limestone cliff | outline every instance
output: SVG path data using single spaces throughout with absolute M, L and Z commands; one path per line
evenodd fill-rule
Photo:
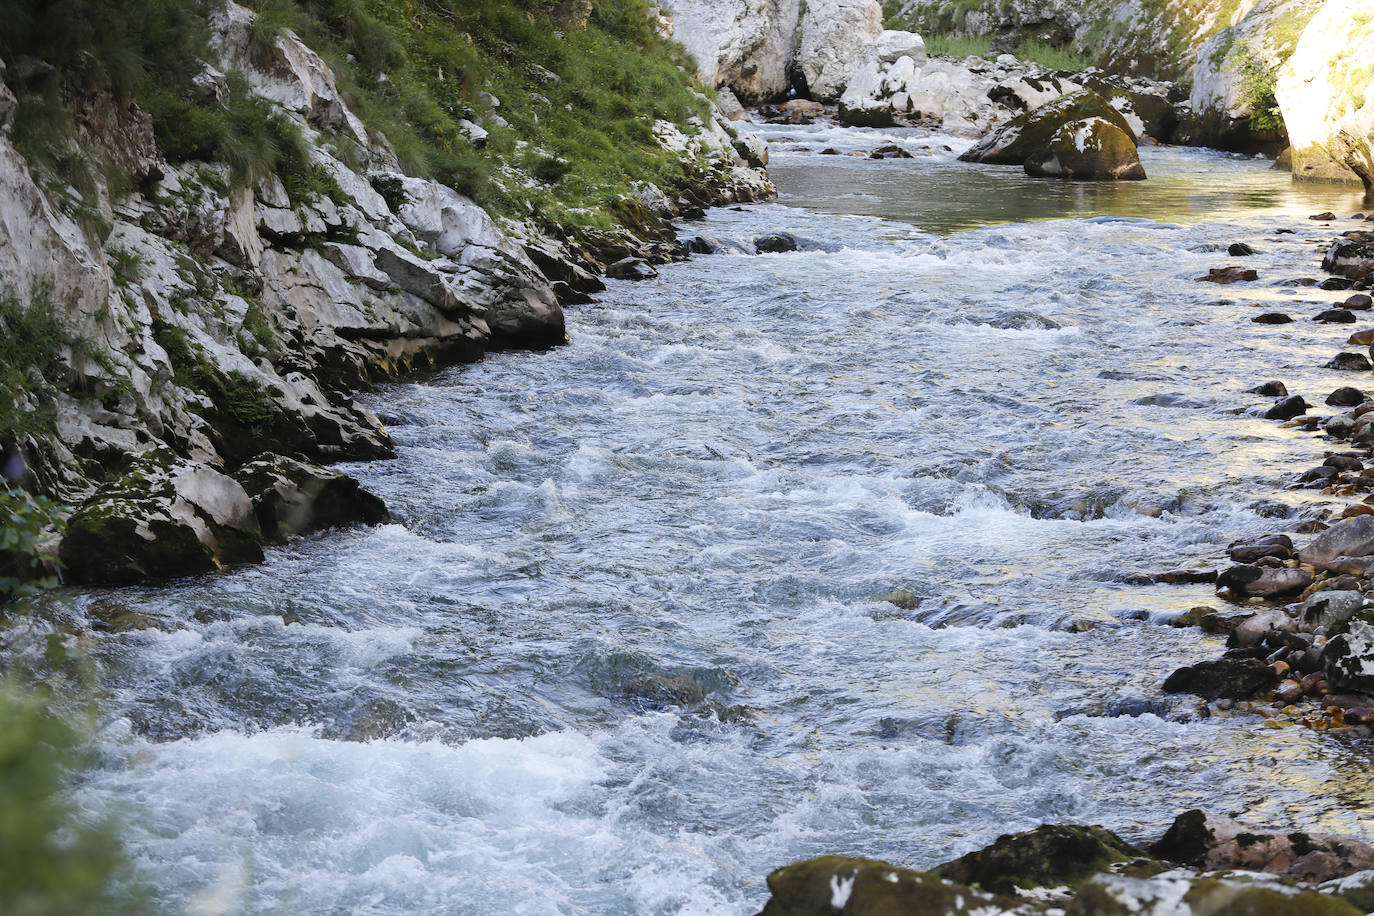
M 1292 146 L 1292 169 L 1295 180 L 1362 181 L 1367 189 L 1374 190 L 1374 58 L 1374 0 L 1329 0 L 1305 27 L 1293 54 L 1279 76 L 1276 93 Z

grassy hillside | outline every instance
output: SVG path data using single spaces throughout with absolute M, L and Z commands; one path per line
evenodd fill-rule
M 291 28 L 334 67 L 348 102 L 371 129 L 384 137 L 407 173 L 439 180 L 474 197 L 491 211 L 556 224 L 615 222 L 619 198 L 638 180 L 652 181 L 671 192 L 699 180 L 679 159 L 661 152 L 651 130 L 656 118 L 683 125 L 706 110 L 684 51 L 655 32 L 655 14 L 645 0 L 470 0 L 457 4 L 428 0 L 249 0 L 258 17 L 252 40 L 268 47 L 282 28 Z M 289 186 L 318 193 L 298 133 L 233 80 L 227 99 L 208 98 L 195 86 L 202 59 L 214 59 L 207 45 L 214 0 L 12 0 L 0 38 L 0 57 L 11 63 L 4 79 L 21 101 L 14 131 L 15 142 L 31 159 L 48 163 L 79 190 L 93 186 L 103 165 L 71 144 L 70 95 L 107 88 L 151 114 L 160 148 L 171 161 L 221 160 L 245 181 L 276 170 Z M 480 140 L 465 121 L 487 132 Z M 33 59 L 48 67 L 13 64 Z

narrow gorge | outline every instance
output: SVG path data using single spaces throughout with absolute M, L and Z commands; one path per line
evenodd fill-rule
M 1374 3 L 1369 0 L 957 0 L 254 0 L 12 0 L 0 32 L 0 667 L 0 908 L 17 914 L 129 913 L 947 914 L 1351 914 L 1374 909 L 1374 363 Z

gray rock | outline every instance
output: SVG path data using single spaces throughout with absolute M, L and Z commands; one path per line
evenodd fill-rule
M 656 269 L 642 258 L 628 257 L 609 265 L 606 269 L 606 277 L 613 279 L 639 281 L 651 279 L 658 276 Z
M 274 541 L 320 529 L 355 524 L 384 524 L 391 519 L 382 500 L 361 487 L 358 481 L 341 472 L 307 464 L 281 455 L 266 455 L 240 468 L 233 475 L 250 497 L 264 538 Z
M 1310 543 L 1299 550 L 1299 558 L 1302 563 L 1322 568 L 1338 557 L 1365 557 L 1374 554 L 1374 516 L 1358 516 L 1338 522 L 1316 535 Z
M 1368 694 L 1374 692 L 1374 626 L 1360 620 L 1351 620 L 1346 633 L 1335 636 L 1328 641 L 1323 651 L 1323 666 L 1329 683 L 1336 689 Z
M 1340 590 L 1321 592 L 1292 607 L 1294 613 L 1302 629 L 1308 632 L 1314 631 L 1318 628 L 1324 628 L 1329 632 L 1351 620 L 1363 607 L 1365 602 L 1362 593 L 1357 591 Z
M 103 486 L 72 515 L 59 554 L 70 577 L 76 582 L 121 584 L 209 572 L 224 565 L 262 561 L 261 532 L 248 495 L 239 483 L 208 466 L 183 459 L 164 448 L 139 457 L 126 472 Z

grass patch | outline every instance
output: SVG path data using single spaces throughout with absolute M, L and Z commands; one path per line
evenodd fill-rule
M 177 386 L 204 393 L 213 403 L 215 416 L 206 418 L 212 421 L 229 422 L 256 436 L 261 436 L 273 425 L 276 414 L 263 388 L 254 378 L 237 371 L 225 372 L 211 362 L 202 347 L 193 340 L 184 328 L 161 322 L 155 325 L 153 335 L 156 342 L 166 351 L 173 370 L 173 381 Z
M 928 54 L 935 56 L 945 56 L 963 59 L 970 56 L 987 57 L 991 51 L 992 38 L 988 36 L 971 36 L 948 33 L 934 34 L 925 37 L 925 43 Z
M 1081 71 L 1095 65 L 1091 59 L 1066 47 L 1057 47 L 1029 39 L 1020 43 L 1013 52 L 1018 59 L 1036 63 L 1052 70 Z

